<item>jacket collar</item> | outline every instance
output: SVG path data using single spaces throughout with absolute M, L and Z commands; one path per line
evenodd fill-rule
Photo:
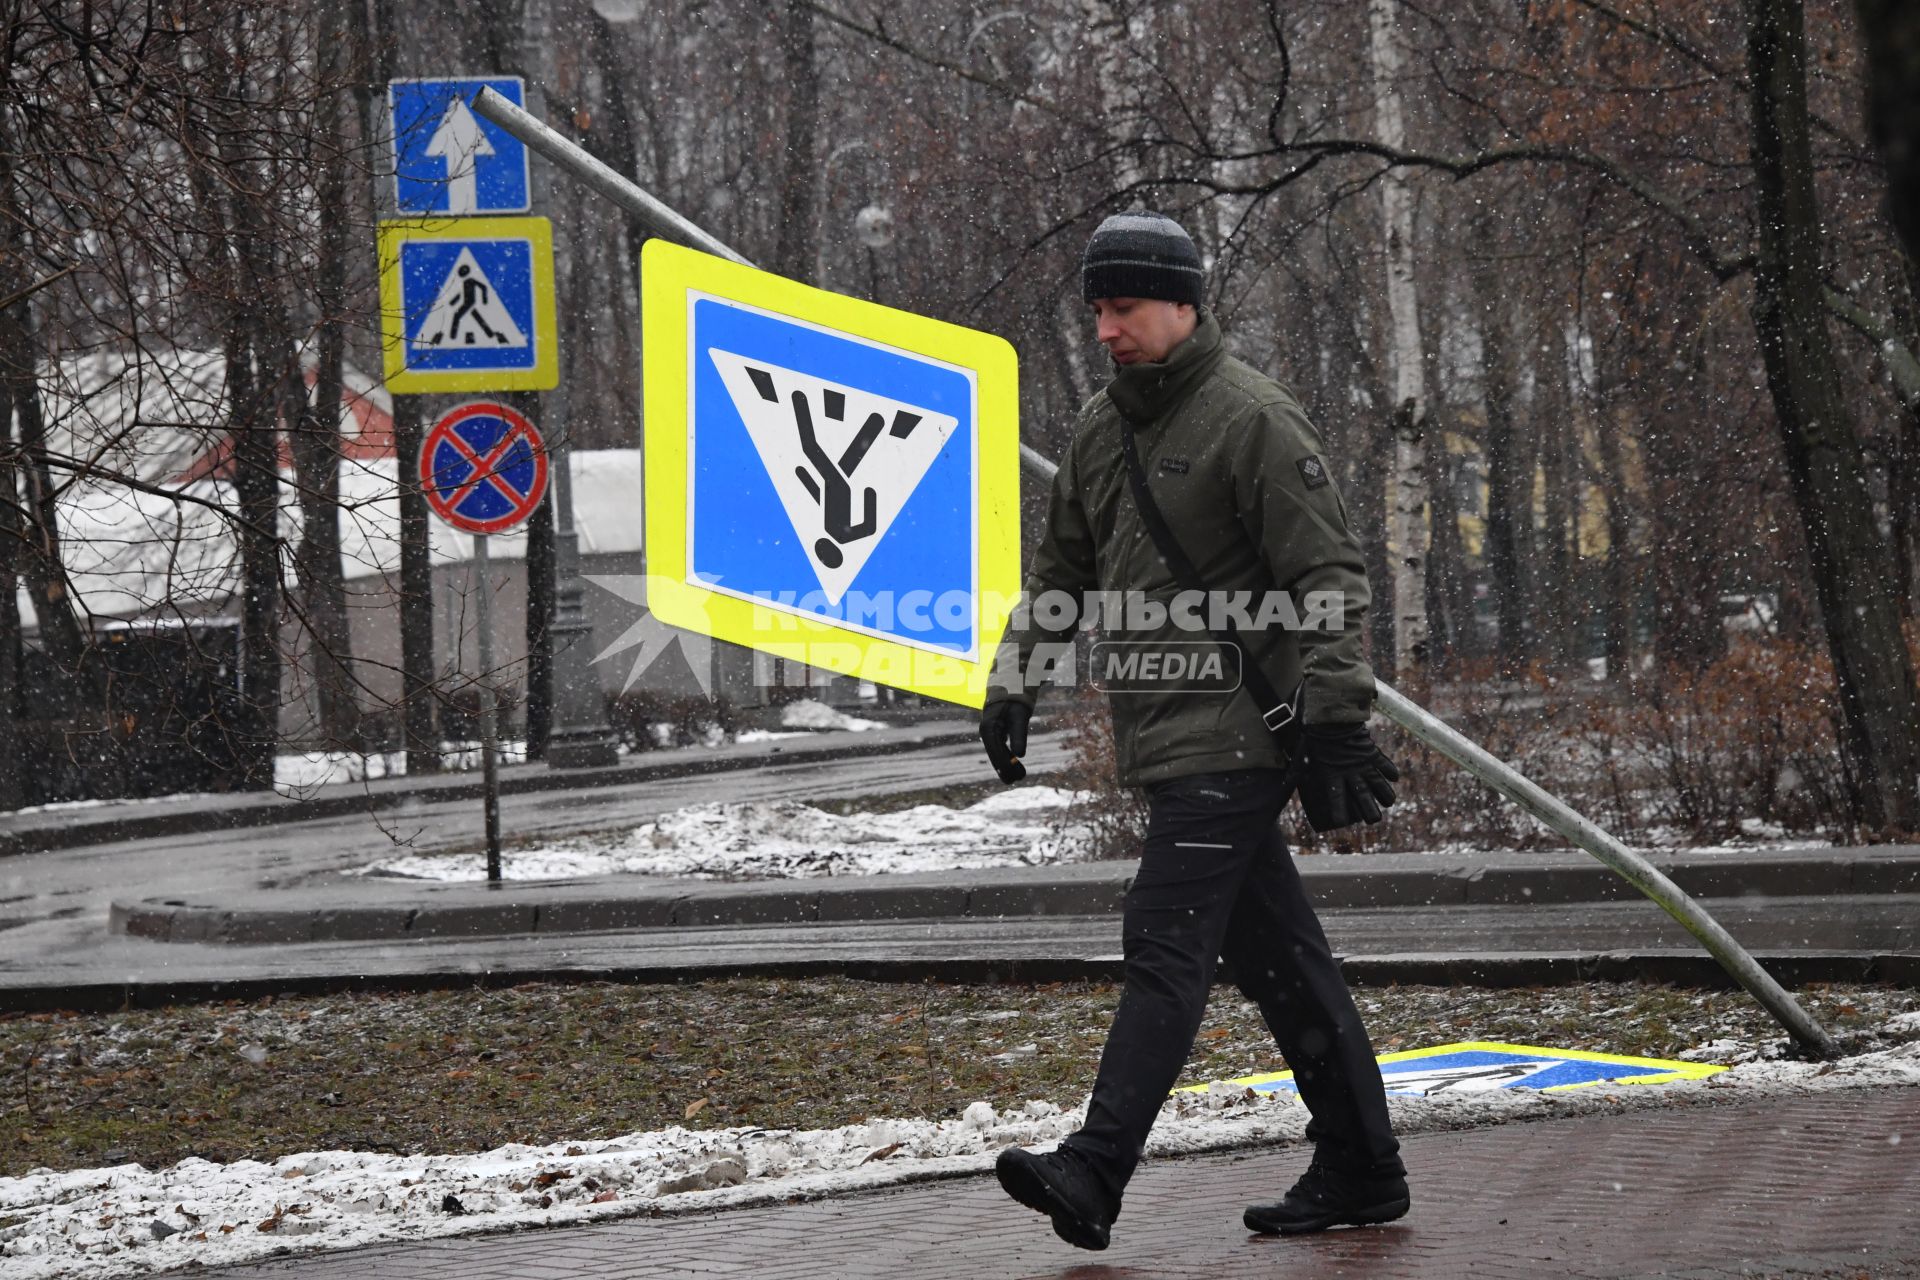
M 1223 358 L 1222 332 L 1210 310 L 1202 308 L 1194 332 L 1171 352 L 1165 361 L 1116 367 L 1116 375 L 1107 388 L 1110 399 L 1125 420 L 1137 428 L 1158 420 L 1189 395 Z

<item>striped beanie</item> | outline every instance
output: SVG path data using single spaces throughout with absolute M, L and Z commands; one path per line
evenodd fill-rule
M 1185 230 L 1172 219 L 1154 212 L 1135 212 L 1109 216 L 1097 229 L 1087 245 L 1082 262 L 1083 298 L 1088 301 L 1103 298 L 1130 297 L 1201 305 L 1204 296 L 1205 276 L 1197 249 Z

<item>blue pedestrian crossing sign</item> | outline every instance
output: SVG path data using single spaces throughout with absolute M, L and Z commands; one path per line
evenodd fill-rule
M 1660 1059 L 1494 1042 L 1464 1042 L 1387 1054 L 1377 1058 L 1388 1095 L 1425 1097 L 1448 1096 L 1518 1088 L 1548 1091 L 1563 1091 L 1605 1084 L 1647 1085 L 1706 1078 L 1728 1069 L 1720 1064 Z M 1224 1082 L 1259 1092 L 1297 1091 L 1291 1071 L 1245 1076 Z M 1205 1092 L 1210 1085 L 1190 1086 L 1176 1092 Z
M 483 87 L 490 88 L 518 106 L 524 106 L 524 84 L 517 76 L 449 79 L 402 79 L 388 83 L 392 119 L 396 209 L 403 214 L 443 214 L 467 216 L 526 212 L 531 207 L 528 151 L 521 141 L 473 111 L 470 103 Z
M 398 393 L 546 390 L 558 385 L 558 366 L 550 223 L 544 218 L 398 220 L 380 224 L 379 241 L 385 377 L 389 390 Z
M 654 239 L 642 250 L 647 427 L 645 447 L 649 606 L 662 621 L 819 667 L 970 705 L 983 701 L 987 668 L 1019 588 L 1017 371 L 1014 350 L 999 337 L 817 289 Z

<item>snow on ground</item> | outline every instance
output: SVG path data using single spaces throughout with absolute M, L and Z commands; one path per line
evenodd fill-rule
M 285 1248 L 315 1251 L 531 1226 L 574 1224 L 655 1211 L 694 1211 L 836 1193 L 916 1179 L 984 1172 L 1004 1146 L 1051 1144 L 1078 1126 L 1084 1112 L 1035 1101 L 1003 1112 L 977 1101 L 957 1120 L 884 1119 L 827 1130 L 667 1130 L 541 1146 L 511 1145 L 474 1155 L 393 1155 L 336 1151 L 222 1165 L 195 1158 L 155 1172 L 136 1164 L 67 1172 L 39 1171 L 0 1180 L 0 1248 L 10 1280 L 137 1275 L 174 1267 L 239 1263 Z M 1705 1080 L 1638 1086 L 1605 1085 L 1559 1093 L 1517 1089 L 1390 1099 L 1397 1130 L 1404 1135 L 1508 1122 L 1716 1101 L 1739 1101 L 1871 1086 L 1920 1086 L 1920 1042 L 1828 1063 L 1748 1062 Z M 1218 1085 L 1205 1094 L 1177 1095 L 1164 1108 L 1148 1153 L 1161 1156 L 1304 1139 L 1306 1112 L 1292 1093 L 1264 1093 Z
M 816 700 L 800 700 L 783 705 L 781 712 L 781 725 L 787 729 L 818 731 L 866 731 L 887 727 L 882 722 L 850 716 Z
M 313 751 L 276 756 L 274 789 L 283 795 L 297 796 L 318 787 L 336 783 L 406 776 L 406 753 L 402 751 L 369 754 Z M 479 742 L 442 742 L 440 757 L 442 769 L 449 771 L 471 771 L 481 769 Z M 523 739 L 498 742 L 496 760 L 501 766 L 526 763 L 527 745 Z
M 1072 859 L 1083 843 L 1083 832 L 1060 823 L 1076 792 L 1036 786 L 1005 790 L 964 809 L 929 804 L 895 812 L 835 814 L 792 800 L 700 804 L 675 810 L 622 835 L 575 838 L 541 846 L 502 851 L 502 876 L 514 880 L 548 880 L 621 874 L 733 880 L 857 875 L 1050 864 Z M 408 855 L 361 868 L 359 872 L 445 881 L 482 879 L 485 869 L 472 854 Z
M 277 756 L 275 763 L 275 788 L 283 795 L 297 794 L 326 784 L 405 776 L 405 752 L 363 754 L 314 751 Z M 786 704 L 781 710 L 781 730 L 748 730 L 735 735 L 732 740 L 742 743 L 805 737 L 828 731 L 859 732 L 886 728 L 885 723 L 849 715 L 816 700 L 803 700 Z M 443 743 L 442 769 L 465 770 L 480 768 L 478 743 Z M 509 741 L 500 743 L 500 764 L 518 764 L 526 762 L 526 742 Z M 665 723 L 652 726 L 656 746 L 664 748 L 676 746 L 674 727 Z M 714 724 L 702 732 L 700 744 L 710 748 L 725 745 L 729 738 Z

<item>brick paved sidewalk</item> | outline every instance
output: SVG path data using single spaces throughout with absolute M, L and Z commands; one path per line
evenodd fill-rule
M 289 1274 L 303 1280 L 616 1280 L 694 1276 L 751 1276 L 763 1280 L 1061 1278 L 1286 1277 L 1444 1278 L 1825 1276 L 1883 1278 L 1920 1276 L 1920 1090 L 1859 1092 L 1725 1107 L 1702 1106 L 1415 1137 L 1405 1143 L 1415 1193 L 1412 1214 L 1391 1227 L 1285 1240 L 1251 1237 L 1238 1223 L 1244 1202 L 1276 1196 L 1301 1166 L 1297 1147 L 1149 1162 L 1135 1180 L 1109 1252 L 1089 1255 L 1057 1242 L 1043 1219 L 1005 1200 L 990 1177 L 937 1182 L 819 1202 L 373 1249 L 196 1274 L 251 1278 Z

